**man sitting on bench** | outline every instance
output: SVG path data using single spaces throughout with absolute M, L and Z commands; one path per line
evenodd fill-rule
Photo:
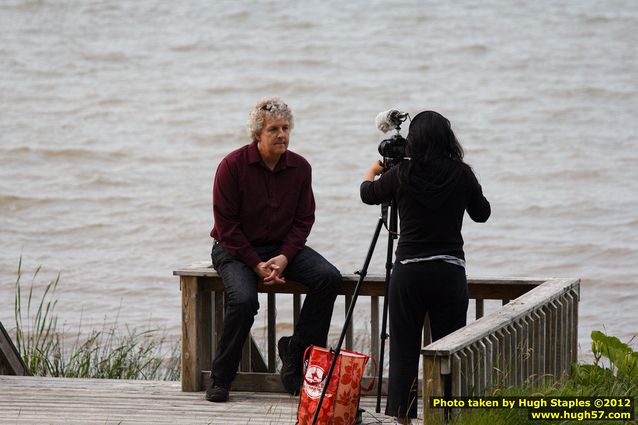
M 318 253 L 305 244 L 314 221 L 315 202 L 311 184 L 311 167 L 303 157 L 288 150 L 289 136 L 293 126 L 292 110 L 278 98 L 261 99 L 250 113 L 249 126 L 252 142 L 228 154 L 218 166 L 213 187 L 214 227 L 211 232 L 214 242 L 211 255 L 213 264 L 224 284 L 227 300 L 221 334 L 211 371 L 211 382 L 206 392 L 206 400 L 214 402 L 228 401 L 230 386 L 237 372 L 243 345 L 248 336 L 259 307 L 257 289 L 258 280 L 274 285 L 282 283 L 288 278 L 309 287 L 294 334 L 278 341 L 279 356 L 282 360 L 281 379 L 286 390 L 292 394 L 298 393 L 302 382 L 302 354 L 309 345 L 326 346 L 328 333 L 334 304 L 342 279 L 338 270 Z

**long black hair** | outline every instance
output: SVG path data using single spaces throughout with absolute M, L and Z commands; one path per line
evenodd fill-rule
M 433 111 L 423 111 L 416 115 L 411 121 L 407 138 L 406 153 L 413 160 L 424 163 L 437 159 L 442 159 L 446 158 L 462 162 L 464 156 L 464 152 L 453 131 L 449 120 L 437 112 Z
M 451 127 L 450 121 L 438 112 L 432 111 L 424 111 L 417 114 L 411 121 L 407 138 L 406 153 L 411 159 L 400 175 L 402 181 L 407 182 L 412 171 L 415 167 L 422 166 L 431 170 L 438 167 L 441 163 L 450 161 L 458 162 L 469 168 L 463 161 L 464 152 Z

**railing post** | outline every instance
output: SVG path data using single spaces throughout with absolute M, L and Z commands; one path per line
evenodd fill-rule
M 239 368 L 241 372 L 251 372 L 251 337 L 250 335 L 244 342 L 242 349 L 242 353 Z
M 476 320 L 477 320 L 484 316 L 484 300 L 482 299 L 476 299 L 475 302 L 475 316 Z
M 444 380 L 441 372 L 441 357 L 433 356 L 424 356 L 423 363 L 423 397 L 424 423 L 431 421 L 440 421 L 444 419 L 445 413 L 445 409 L 439 408 L 431 408 L 430 399 L 434 397 L 444 398 Z M 446 359 L 449 364 L 449 357 Z
M 268 326 L 267 330 L 268 360 L 268 371 L 272 373 L 276 372 L 276 343 L 277 339 L 276 330 L 276 294 L 270 292 L 267 296 L 267 303 L 268 309 L 267 316 Z
M 570 292 L 572 321 L 571 331 L 572 331 L 570 344 L 572 348 L 571 354 L 571 363 L 576 363 L 578 360 L 578 319 L 579 297 L 578 289 L 575 289 Z
M 549 357 L 550 362 L 548 370 L 554 380 L 558 378 L 558 354 L 560 347 L 559 348 L 558 333 L 559 319 L 556 308 L 554 307 L 552 303 L 548 303 L 547 307 L 549 311 L 549 315 L 550 319 L 549 326 L 550 327 L 548 336 L 549 338 L 549 346 L 551 350 Z
M 525 383 L 529 383 L 530 377 L 534 376 L 534 355 L 533 357 L 534 349 L 534 326 L 533 321 L 531 315 L 523 319 L 523 322 L 525 326 L 525 335 L 524 348 L 525 352 L 523 353 L 524 357 L 525 370 L 524 374 L 525 378 Z
M 379 296 L 371 296 L 371 315 L 370 319 L 371 333 L 371 342 L 370 346 L 371 350 L 371 356 L 376 359 L 378 359 L 380 354 L 380 321 Z

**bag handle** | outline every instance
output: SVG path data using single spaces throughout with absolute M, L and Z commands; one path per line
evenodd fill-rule
M 371 359 L 374 366 L 373 378 L 368 388 L 362 386 L 361 388 L 364 392 L 368 392 L 369 391 L 375 386 L 377 373 L 376 374 L 378 365 L 376 360 L 375 358 L 370 356 L 369 359 Z
M 307 381 L 306 376 L 306 369 L 308 368 L 304 368 L 304 366 L 307 360 L 309 361 L 310 352 L 313 348 L 313 345 L 309 345 L 304 351 L 304 353 L 301 359 L 303 375 L 303 380 L 310 385 L 312 382 Z

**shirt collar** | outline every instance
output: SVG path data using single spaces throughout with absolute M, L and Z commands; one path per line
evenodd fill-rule
M 293 155 L 290 155 L 288 149 L 282 156 L 279 160 L 273 172 L 276 172 L 288 167 L 297 167 L 298 164 Z M 252 165 L 252 164 L 263 163 L 257 146 L 257 142 L 253 141 L 248 147 L 248 163 Z

